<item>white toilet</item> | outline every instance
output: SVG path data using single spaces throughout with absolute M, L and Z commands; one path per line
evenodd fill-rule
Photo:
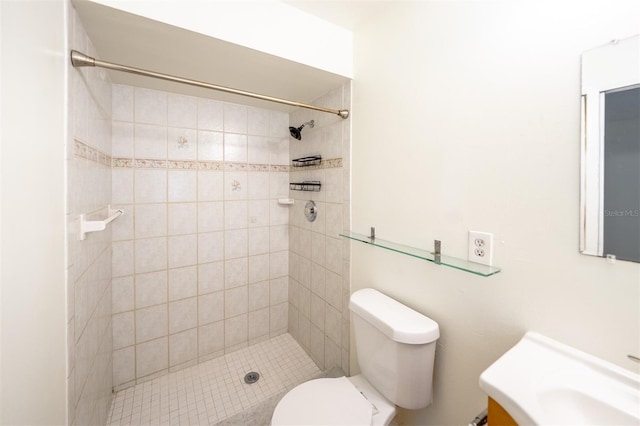
M 362 374 L 351 377 L 317 379 L 306 382 L 289 391 L 276 406 L 272 418 L 272 425 L 388 425 L 396 414 L 395 405 L 409 409 L 421 409 L 432 403 L 432 381 L 436 341 L 439 337 L 439 328 L 436 322 L 373 289 L 363 289 L 352 293 L 349 305 L 352 315 L 358 361 Z

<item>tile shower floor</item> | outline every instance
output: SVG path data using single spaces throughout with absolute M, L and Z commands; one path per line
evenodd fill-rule
M 320 370 L 293 338 L 287 333 L 269 340 L 220 357 L 155 379 L 118 392 L 112 402 L 109 425 L 213 425 L 259 404 L 319 374 Z M 244 382 L 244 375 L 252 370 L 260 373 L 260 379 L 255 383 L 249 385 Z

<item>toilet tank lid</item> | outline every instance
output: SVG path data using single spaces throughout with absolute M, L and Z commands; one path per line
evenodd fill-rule
M 437 323 L 431 319 L 374 289 L 368 288 L 356 291 L 351 296 L 349 306 L 351 311 L 364 319 L 393 340 L 397 342 L 409 344 L 423 344 L 433 342 L 439 338 L 439 328 Z

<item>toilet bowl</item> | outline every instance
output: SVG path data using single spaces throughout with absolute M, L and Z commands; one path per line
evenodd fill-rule
M 438 323 L 373 289 L 363 289 L 352 294 L 349 305 L 352 315 L 358 363 L 363 374 L 351 377 L 328 378 L 311 380 L 295 387 L 286 394 L 277 405 L 272 416 L 272 425 L 388 425 L 395 416 L 396 405 L 408 409 L 419 409 L 428 406 L 432 400 L 432 385 L 435 342 L 439 337 Z
M 311 380 L 296 387 L 285 395 L 274 411 L 271 424 L 275 426 L 288 425 L 372 425 L 379 426 L 388 425 L 395 416 L 396 412 L 396 407 L 369 384 L 363 376 L 359 375 L 351 377 L 327 378 Z

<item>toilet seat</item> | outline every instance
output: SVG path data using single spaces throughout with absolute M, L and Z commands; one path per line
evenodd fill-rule
M 374 412 L 373 406 L 346 377 L 335 378 L 315 379 L 297 386 L 285 395 L 275 408 L 271 425 L 371 425 Z

